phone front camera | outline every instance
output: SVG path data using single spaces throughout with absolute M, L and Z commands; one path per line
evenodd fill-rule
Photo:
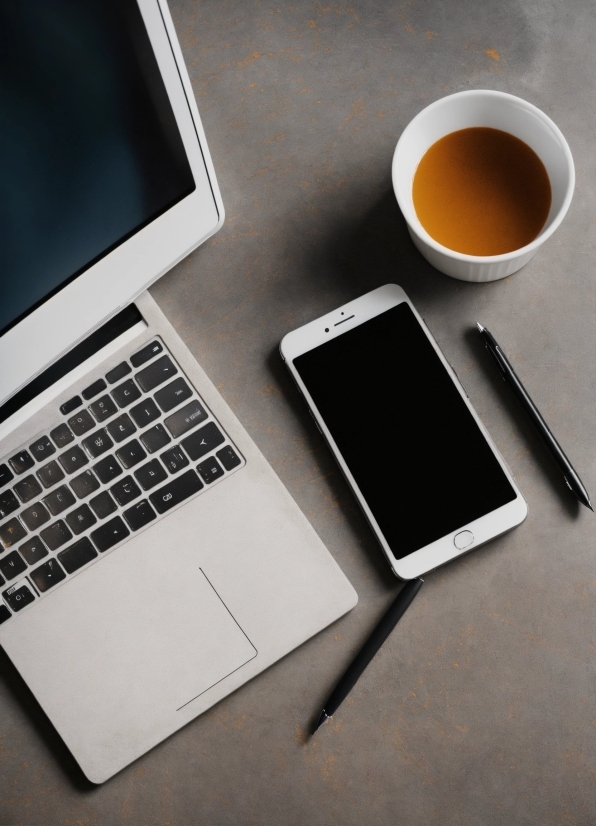
M 327 333 L 329 332 L 329 328 L 325 328 L 325 332 Z

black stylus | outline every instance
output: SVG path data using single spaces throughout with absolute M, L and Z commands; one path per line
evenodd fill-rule
M 354 660 L 341 678 L 325 705 L 313 730 L 313 734 L 326 720 L 330 719 L 350 692 L 366 668 L 411 604 L 423 583 L 422 579 L 418 578 L 407 582 L 375 628 Z
M 500 347 L 490 332 L 477 322 L 478 330 L 483 338 L 486 346 L 496 362 L 504 380 L 510 384 L 545 444 L 561 470 L 568 487 L 581 503 L 594 511 L 586 489 L 538 410 Z

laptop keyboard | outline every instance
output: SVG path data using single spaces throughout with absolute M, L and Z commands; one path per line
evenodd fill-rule
M 60 406 L 63 421 L 0 463 L 0 624 L 47 593 L 50 589 L 169 512 L 174 507 L 201 493 L 245 463 L 192 387 L 161 340 L 155 339 Z

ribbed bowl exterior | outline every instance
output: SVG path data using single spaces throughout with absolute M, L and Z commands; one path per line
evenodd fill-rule
M 432 248 L 408 226 L 408 230 L 414 244 L 424 257 L 439 271 L 458 280 L 481 283 L 498 280 L 513 274 L 523 267 L 536 253 L 536 249 L 516 256 L 506 261 L 490 262 L 486 261 L 472 262 L 454 259 Z

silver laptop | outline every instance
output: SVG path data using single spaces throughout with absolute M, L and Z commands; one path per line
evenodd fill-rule
M 357 595 L 249 437 L 145 289 L 222 225 L 224 210 L 190 84 L 164 0 L 90 0 L 77 4 L 48 0 L 4 6 L 0 80 L 3 141 L 0 270 L 0 642 L 91 782 L 101 783 L 354 606 Z

